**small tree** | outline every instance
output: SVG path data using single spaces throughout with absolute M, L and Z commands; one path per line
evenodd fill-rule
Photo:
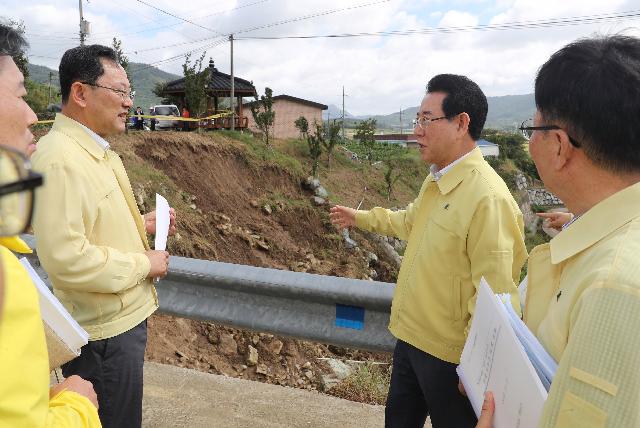
M 375 119 L 369 119 L 361 122 L 357 125 L 356 129 L 356 133 L 354 134 L 354 138 L 359 140 L 364 147 L 367 154 L 370 166 L 373 162 L 373 150 L 375 146 L 376 142 L 374 136 L 376 128 L 376 123 L 377 123 Z
M 341 124 L 334 120 L 333 122 L 327 124 L 327 134 L 325 139 L 323 145 L 327 153 L 327 167 L 331 169 L 331 163 L 332 153 L 339 140 L 339 136 L 341 128 Z
M 316 121 L 314 121 L 315 134 L 307 134 L 307 140 L 309 147 L 310 156 L 312 160 L 312 169 L 311 173 L 314 178 L 317 178 L 318 163 L 320 156 L 322 152 L 322 147 L 324 144 L 325 137 L 324 136 L 324 126 Z
M 112 47 L 115 51 L 118 58 L 118 62 L 122 67 L 125 71 L 127 75 L 127 79 L 128 79 L 132 89 L 133 89 L 133 83 L 129 74 L 128 65 L 129 67 L 129 59 L 124 53 L 122 49 L 122 41 L 114 37 L 112 43 Z
M 296 128 L 300 131 L 301 135 L 301 138 L 306 138 L 308 133 L 308 125 L 309 127 L 308 120 L 303 116 L 301 116 L 297 119 L 296 119 L 294 123 Z
M 393 196 L 393 187 L 398 180 L 404 175 L 403 160 L 399 155 L 391 155 L 391 156 L 383 160 L 385 167 L 385 172 L 384 176 L 385 182 L 387 186 L 387 199 L 390 200 Z
M 203 71 L 202 65 L 206 52 L 205 52 L 191 65 L 190 54 L 186 55 L 183 67 L 185 90 L 185 100 L 192 117 L 199 117 L 205 112 L 207 107 L 206 102 L 207 97 L 206 88 L 210 75 L 208 66 Z
M 258 99 L 257 94 L 255 97 L 255 102 L 250 104 L 250 107 L 253 118 L 257 126 L 263 134 L 263 139 L 268 147 L 270 147 L 269 134 L 274 122 L 275 117 L 275 113 L 272 109 L 273 104 L 272 91 L 269 87 L 265 87 L 265 94 Z

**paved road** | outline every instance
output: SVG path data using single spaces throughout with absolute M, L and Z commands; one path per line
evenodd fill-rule
M 145 362 L 144 384 L 143 428 L 216 427 L 232 428 L 257 427 L 383 427 L 384 408 L 340 399 L 315 392 L 214 375 L 167 365 Z

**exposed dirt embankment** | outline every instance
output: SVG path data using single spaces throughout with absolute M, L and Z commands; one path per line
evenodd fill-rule
M 111 141 L 114 149 L 122 156 L 141 210 L 145 212 L 154 209 L 154 196 L 156 192 L 163 194 L 178 213 L 178 235 L 169 241 L 169 251 L 175 255 L 264 267 L 354 278 L 366 278 L 372 273 L 366 258 L 367 251 L 376 251 L 355 232 L 355 237 L 361 245 L 356 251 L 346 249 L 341 238 L 329 222 L 327 206 L 315 207 L 310 200 L 311 195 L 301 188 L 301 174 L 286 168 L 274 157 L 256 155 L 243 143 L 217 134 L 147 133 L 126 134 Z M 157 315 L 150 319 L 147 359 L 219 374 L 312 389 L 322 388 L 320 378 L 327 368 L 317 357 L 334 357 L 361 360 L 371 359 L 389 361 L 389 356 L 351 350 L 219 326 L 209 323 Z M 379 280 L 393 282 L 397 273 L 391 262 L 381 257 L 375 268 Z

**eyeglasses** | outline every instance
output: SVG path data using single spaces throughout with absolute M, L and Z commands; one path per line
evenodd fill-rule
M 42 175 L 31 171 L 31 165 L 25 156 L 16 150 L 5 146 L 0 146 L 0 236 L 13 236 L 23 232 L 29 226 L 33 212 L 34 189 L 42 185 L 43 181 Z
M 80 83 L 99 88 L 106 89 L 112 91 L 116 93 L 121 97 L 122 101 L 133 100 L 134 100 L 136 93 L 135 91 L 126 91 L 109 87 L 87 82 L 80 82 Z
M 555 125 L 533 126 L 533 119 L 526 119 L 521 125 L 518 129 L 522 132 L 522 134 L 527 141 L 531 139 L 533 132 L 538 130 L 542 131 L 553 130 L 562 130 L 567 131 L 562 128 Z M 567 133 L 570 142 L 573 146 L 577 148 L 581 147 L 581 145 L 578 141 L 574 139 Z
M 432 122 L 437 121 L 443 119 L 448 119 L 451 117 L 447 116 L 443 116 L 435 118 L 428 118 L 425 116 L 417 116 L 413 121 L 414 128 L 417 124 L 421 129 L 426 129 L 428 125 Z

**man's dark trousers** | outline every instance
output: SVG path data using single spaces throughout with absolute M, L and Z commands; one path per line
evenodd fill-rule
M 145 320 L 131 330 L 111 338 L 93 341 L 82 347 L 80 356 L 62 366 L 63 376 L 77 375 L 91 382 L 97 394 L 99 407 L 99 415 L 103 428 L 141 428 L 142 417 L 143 373 L 144 356 L 147 339 L 147 321 Z
M 467 398 L 458 391 L 458 377 L 455 370 L 457 365 L 437 358 L 416 348 L 405 342 L 398 340 L 394 352 L 391 382 L 385 410 L 385 428 L 423 428 L 427 416 L 431 415 L 431 423 L 434 428 L 475 428 L 477 421 L 474 412 Z

